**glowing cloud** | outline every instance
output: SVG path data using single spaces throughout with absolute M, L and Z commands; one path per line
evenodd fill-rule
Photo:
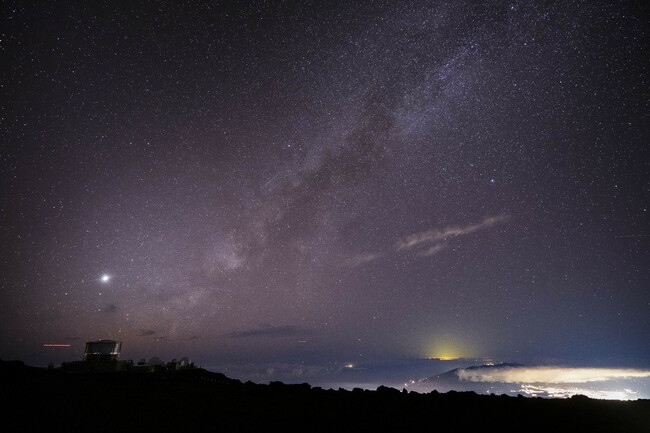
M 507 220 L 507 216 L 502 215 L 492 217 L 488 217 L 478 224 L 463 226 L 451 226 L 441 229 L 435 229 L 413 234 L 402 239 L 395 244 L 398 250 L 410 249 L 424 243 L 435 243 L 453 237 L 461 236 L 470 234 L 480 230 L 488 228 L 496 224 Z
M 576 368 L 554 367 L 515 367 L 493 368 L 487 367 L 472 369 L 458 369 L 457 374 L 461 381 L 476 382 L 541 383 L 545 384 L 598 382 L 619 379 L 650 377 L 650 371 L 646 370 L 607 368 Z

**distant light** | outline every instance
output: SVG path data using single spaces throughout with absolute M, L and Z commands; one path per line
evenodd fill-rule
M 354 364 L 350 363 L 348 364 L 347 365 L 346 363 L 345 368 L 354 368 Z
M 72 345 L 68 344 L 44 344 L 45 347 L 69 347 Z
M 100 282 L 106 283 L 110 281 L 111 277 L 111 276 L 107 274 L 103 274 L 100 279 L 102 281 Z
M 456 360 L 462 358 L 474 358 L 476 353 L 462 336 L 452 335 L 447 336 L 440 336 L 432 340 L 430 344 L 425 349 L 424 353 L 426 358 L 435 359 L 446 361 Z

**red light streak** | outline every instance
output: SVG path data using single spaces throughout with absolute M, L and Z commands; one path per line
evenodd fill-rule
M 69 347 L 72 345 L 68 344 L 44 344 L 45 347 Z

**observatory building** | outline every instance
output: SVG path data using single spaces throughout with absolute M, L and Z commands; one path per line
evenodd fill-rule
M 136 373 L 140 372 L 145 373 L 168 372 L 191 369 L 195 368 L 193 363 L 186 357 L 183 357 L 179 360 L 174 359 L 170 362 L 164 363 L 160 358 L 154 357 L 148 363 L 143 359 L 135 366 L 131 360 L 118 360 L 122 346 L 122 342 L 113 340 L 101 340 L 90 341 L 86 343 L 85 347 L 83 360 L 79 361 L 67 362 L 62 363 L 62 369 L 71 372 L 100 373 L 127 372 L 125 371 Z
M 122 344 L 121 341 L 107 340 L 88 341 L 85 346 L 84 357 L 82 361 L 76 361 L 62 364 L 62 369 L 73 372 L 100 372 L 104 373 L 125 371 L 133 362 L 118 360 Z
M 122 342 L 111 340 L 99 340 L 95 341 L 87 342 L 85 346 L 84 357 L 84 361 L 103 360 L 112 360 L 116 361 L 118 359 L 122 344 Z

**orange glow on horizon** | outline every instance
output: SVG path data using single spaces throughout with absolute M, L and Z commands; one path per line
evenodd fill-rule
M 424 349 L 423 357 L 430 359 L 438 359 L 444 361 L 473 358 L 481 358 L 472 347 L 466 338 L 461 337 L 454 335 L 443 335 L 431 339 Z

